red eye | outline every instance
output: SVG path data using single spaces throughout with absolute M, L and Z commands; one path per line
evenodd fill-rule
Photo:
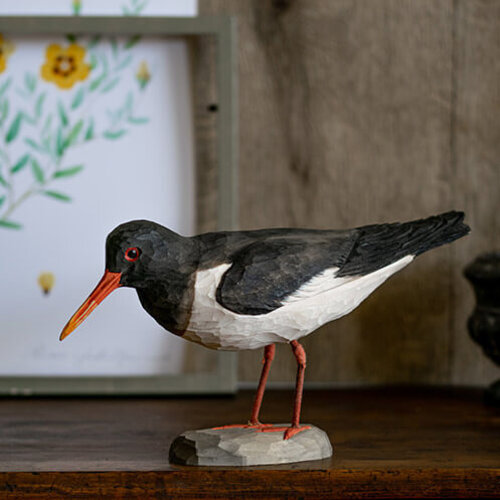
M 135 262 L 139 257 L 140 256 L 140 252 L 138 248 L 136 247 L 129 247 L 125 252 L 125 259 L 131 262 Z

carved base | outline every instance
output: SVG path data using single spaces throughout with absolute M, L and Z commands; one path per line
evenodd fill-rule
M 263 432 L 250 428 L 232 427 L 186 431 L 175 439 L 170 448 L 170 461 L 182 465 L 213 466 L 248 466 L 281 464 L 324 459 L 330 457 L 333 452 L 327 433 L 316 427 L 310 425 L 309 428 L 298 433 L 289 439 L 283 439 L 283 432 Z M 283 427 L 282 423 L 275 427 Z

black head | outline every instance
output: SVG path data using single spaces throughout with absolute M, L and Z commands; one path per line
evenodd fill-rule
M 182 272 L 187 268 L 196 264 L 196 255 L 194 251 L 194 246 L 191 239 L 183 237 L 156 223 L 144 220 L 137 220 L 122 224 L 116 228 L 108 235 L 106 243 L 106 269 L 103 277 L 94 290 L 69 321 L 61 333 L 60 340 L 64 338 L 80 325 L 105 297 L 117 288 L 124 286 L 144 289 L 158 280 L 175 280 L 177 273 Z
M 158 279 L 158 275 L 168 272 L 169 268 L 177 266 L 179 256 L 184 253 L 189 240 L 166 228 L 154 222 L 143 220 L 137 220 L 122 224 L 114 229 L 108 236 L 106 242 L 106 270 L 112 273 L 120 273 L 120 285 L 137 288 L 146 287 L 149 281 Z

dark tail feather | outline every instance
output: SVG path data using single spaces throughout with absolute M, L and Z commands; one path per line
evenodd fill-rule
M 413 225 L 413 234 L 411 239 L 406 245 L 413 255 L 418 255 L 428 250 L 454 241 L 466 235 L 470 232 L 470 227 L 463 222 L 465 214 L 463 212 L 451 211 L 445 213 L 417 221 L 408 223 Z
M 431 249 L 453 241 L 469 233 L 470 229 L 463 221 L 464 217 L 464 212 L 453 211 L 423 219 L 402 223 L 383 224 L 359 227 L 360 236 L 345 264 L 337 274 L 337 276 L 344 276 L 362 274 L 366 274 L 386 266 L 408 255 L 418 255 Z

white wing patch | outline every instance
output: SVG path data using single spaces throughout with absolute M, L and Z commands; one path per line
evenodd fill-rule
M 292 294 L 282 301 L 283 304 L 289 304 L 310 298 L 338 287 L 348 282 L 355 280 L 358 277 L 343 277 L 337 278 L 335 277 L 339 269 L 338 267 L 332 267 L 323 271 L 304 284 Z
M 216 291 L 222 277 L 231 264 L 223 264 L 214 268 L 197 272 L 193 305 L 189 324 L 183 338 L 214 349 L 231 350 L 240 350 L 260 348 L 272 343 L 280 342 L 284 343 L 296 340 L 312 332 L 324 324 L 348 314 L 356 307 L 390 276 L 404 267 L 414 259 L 414 255 L 409 255 L 391 264 L 367 275 L 342 278 L 334 278 L 338 268 L 327 269 L 311 279 L 285 300 L 282 306 L 266 314 L 256 315 L 244 315 L 235 313 L 223 307 L 216 301 Z
M 359 275 L 337 278 L 338 267 L 329 268 L 323 271 L 304 284 L 295 292 L 289 296 L 283 301 L 283 305 L 291 304 L 297 302 L 308 300 L 340 287 L 343 287 L 338 290 L 339 294 L 343 292 L 353 297 L 358 289 L 361 294 L 366 289 L 374 286 L 374 289 L 384 282 L 388 277 L 403 268 L 414 259 L 414 255 L 409 255 L 387 266 L 366 275 Z

